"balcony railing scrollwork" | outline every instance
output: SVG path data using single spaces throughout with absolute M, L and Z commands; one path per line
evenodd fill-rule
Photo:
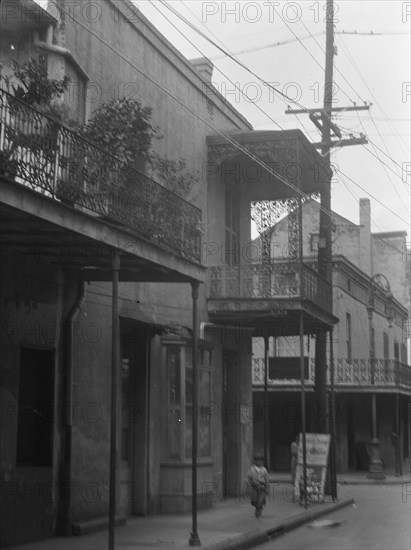
M 331 285 L 319 276 L 317 272 L 302 263 L 294 262 L 274 262 L 268 264 L 262 263 L 257 263 L 234 266 L 225 265 L 213 267 L 209 269 L 210 285 L 210 298 L 238 298 L 249 299 L 258 298 L 262 299 L 273 298 L 297 298 L 311 301 L 326 311 L 331 310 L 332 292 Z
M 130 167 L 125 166 L 120 160 L 98 146 L 87 141 L 79 134 L 13 97 L 4 90 L 0 90 L 0 144 L 1 174 L 5 177 L 53 199 L 85 210 L 92 214 L 125 226 L 136 234 L 156 243 L 165 245 L 181 256 L 199 262 L 201 258 L 201 235 L 200 230 L 201 210 L 147 176 Z
M 354 359 L 350 362 L 346 359 L 336 359 L 334 365 L 334 382 L 336 387 L 340 386 L 356 388 L 365 387 L 368 389 L 372 386 L 372 373 L 371 364 L 369 359 Z M 411 390 L 411 366 L 400 362 L 396 360 L 382 359 L 374 359 L 375 374 L 374 381 L 374 386 L 378 388 L 403 388 L 407 390 Z M 254 385 L 264 385 L 264 358 L 252 358 L 252 380 Z M 292 385 L 300 385 L 300 378 L 283 378 L 271 377 L 269 375 L 268 382 L 269 386 L 280 386 L 285 384 Z M 313 358 L 308 361 L 308 374 L 306 381 L 309 386 L 315 384 L 315 362 Z M 328 385 L 330 384 L 330 373 L 328 367 L 327 371 Z M 276 360 L 281 364 L 281 357 Z

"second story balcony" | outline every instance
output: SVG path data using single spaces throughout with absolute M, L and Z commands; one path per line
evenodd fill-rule
M 95 144 L 87 141 L 78 133 L 60 124 L 55 120 L 28 106 L 0 89 L 0 142 L 1 176 L 10 183 L 27 188 L 38 195 L 88 215 L 93 218 L 120 228 L 135 238 L 140 238 L 183 259 L 200 264 L 201 260 L 201 210 L 147 176 L 137 171 Z
M 331 312 L 332 304 L 332 287 L 328 282 L 320 277 L 318 273 L 303 263 L 297 262 L 275 262 L 271 263 L 257 263 L 235 266 L 217 266 L 209 269 L 209 299 L 211 306 L 216 309 L 238 311 L 246 308 L 263 312 L 273 308 L 279 310 L 291 310 L 303 308 L 305 304 L 312 308 L 327 314 Z
M 372 391 L 383 392 L 400 392 L 411 394 L 411 366 L 396 360 L 375 358 L 372 362 L 368 359 L 354 359 L 350 362 L 346 359 L 335 359 L 334 364 L 334 382 L 336 391 L 355 392 L 368 392 Z M 300 374 L 299 357 L 269 358 L 268 377 L 268 385 L 271 389 L 280 390 L 285 388 L 298 390 L 300 386 Z M 254 388 L 264 388 L 264 358 L 252 358 L 252 381 Z M 315 363 L 314 359 L 305 358 L 305 385 L 313 390 L 315 382 Z M 330 367 L 327 371 L 327 383 L 330 387 Z

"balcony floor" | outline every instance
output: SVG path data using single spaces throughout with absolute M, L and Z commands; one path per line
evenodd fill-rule
M 318 327 L 329 329 L 338 322 L 338 318 L 307 300 L 302 300 L 294 298 L 262 299 L 208 299 L 208 309 L 210 320 L 214 323 L 224 325 L 231 325 L 254 328 L 254 336 L 261 336 L 268 334 L 272 336 L 294 336 L 299 334 L 299 326 L 300 312 L 303 312 L 304 333 L 315 333 Z
M 113 250 L 118 249 L 121 254 L 121 268 L 119 274 L 119 281 L 150 281 L 178 282 L 205 281 L 205 270 L 193 261 L 179 257 L 173 252 L 137 237 L 132 231 L 58 202 L 18 184 L 2 178 L 0 213 L 1 218 L 0 243 L 4 254 L 10 250 L 10 254 L 22 253 L 50 263 L 60 263 L 81 270 L 84 280 L 93 280 L 110 281 L 112 276 L 112 266 Z

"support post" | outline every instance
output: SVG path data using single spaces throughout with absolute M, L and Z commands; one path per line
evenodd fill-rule
M 382 462 L 380 456 L 380 444 L 377 435 L 377 415 L 375 386 L 375 356 L 373 332 L 373 310 L 372 281 L 371 284 L 369 302 L 367 309 L 369 322 L 369 355 L 371 374 L 371 383 L 372 387 L 371 402 L 372 430 L 372 438 L 370 444 L 370 454 L 369 471 L 367 477 L 370 479 L 376 479 L 378 480 L 385 479 Z
M 400 409 L 400 395 L 398 392 L 395 397 L 395 442 L 394 440 L 395 448 L 395 477 L 402 477 L 402 469 L 401 436 Z
M 327 0 L 326 9 L 326 48 L 324 96 L 322 116 L 322 144 L 321 153 L 324 160 L 324 167 L 327 175 L 321 190 L 320 230 L 320 239 L 318 253 L 318 262 L 319 274 L 331 284 L 331 210 L 331 178 L 332 171 L 330 158 L 331 150 L 331 123 L 333 92 L 333 72 L 334 40 L 333 17 L 334 11 L 333 0 Z M 316 338 L 316 371 L 315 390 L 318 412 L 318 429 L 320 433 L 325 433 L 327 429 L 326 380 L 326 331 L 322 326 L 318 326 Z
M 306 416 L 305 393 L 305 376 L 304 353 L 304 329 L 303 310 L 300 311 L 299 326 L 300 354 L 300 365 L 301 387 L 301 408 L 302 414 L 301 418 L 302 430 L 302 439 L 303 461 L 303 475 L 304 497 L 304 507 L 308 508 L 307 499 L 307 464 L 306 441 Z
M 408 427 L 407 425 L 408 431 L 408 454 L 409 472 L 410 476 L 411 474 L 411 402 L 408 402 L 407 406 L 408 420 Z
M 330 460 L 330 464 L 331 470 L 330 474 L 331 484 L 331 495 L 334 502 L 338 499 L 337 486 L 336 463 L 335 441 L 336 435 L 335 399 L 334 374 L 335 376 L 334 367 L 333 340 L 333 330 L 329 330 L 330 340 L 330 400 L 329 404 L 330 408 L 330 419 L 331 437 Z
M 112 353 L 111 376 L 111 411 L 110 434 L 110 466 L 109 489 L 109 550 L 115 550 L 115 525 L 116 491 L 116 464 L 117 442 L 117 388 L 118 366 L 118 286 L 120 263 L 120 254 L 118 250 L 114 250 L 112 264 Z
M 264 458 L 265 466 L 268 470 L 268 364 L 269 340 L 267 335 L 264 335 Z
M 198 408 L 197 389 L 198 385 L 197 380 L 198 375 L 197 370 L 197 343 L 198 321 L 197 317 L 198 295 L 199 283 L 195 281 L 191 283 L 192 291 L 193 308 L 192 312 L 193 316 L 192 323 L 192 358 L 193 380 L 193 389 L 192 404 L 193 408 L 192 415 L 192 528 L 189 540 L 189 546 L 201 546 L 201 542 L 198 535 L 197 528 L 197 428 Z

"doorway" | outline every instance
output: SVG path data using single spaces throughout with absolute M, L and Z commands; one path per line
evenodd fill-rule
M 147 465 L 148 431 L 147 427 L 148 411 L 148 375 L 150 355 L 149 351 L 150 343 L 150 326 L 123 318 L 120 325 L 120 351 L 119 412 L 119 426 L 118 430 L 120 458 L 119 469 L 119 512 L 124 515 L 145 515 L 147 510 Z
M 240 378 L 238 364 L 238 352 L 233 350 L 223 350 L 223 372 L 222 413 L 223 424 L 222 428 L 223 450 L 223 455 L 222 459 L 223 467 L 223 497 L 233 497 L 240 493 L 241 489 L 239 475 L 240 455 L 240 412 L 239 408 L 240 384 Z

